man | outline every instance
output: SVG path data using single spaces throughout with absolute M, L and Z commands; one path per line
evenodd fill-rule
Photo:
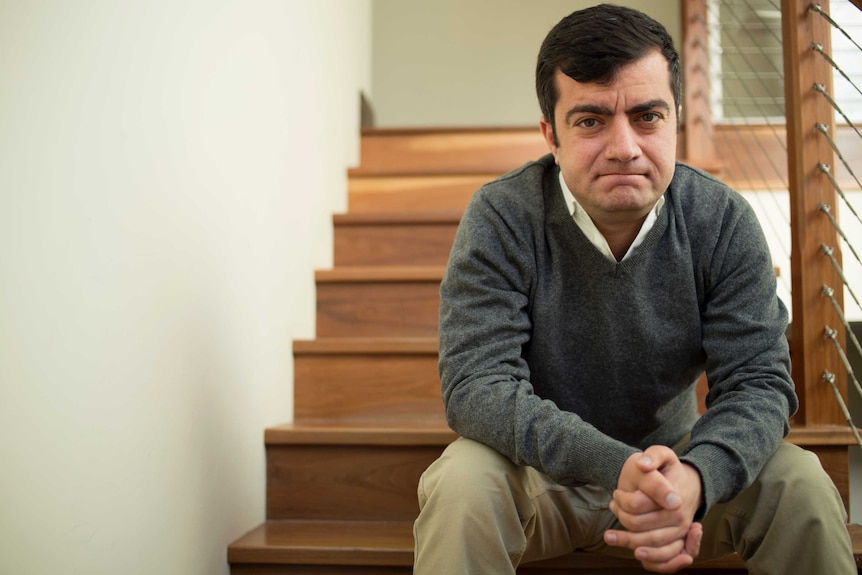
M 743 198 L 704 172 L 675 162 L 681 87 L 678 55 L 666 30 L 642 12 L 603 4 L 571 14 L 550 31 L 540 50 L 535 81 L 543 116 L 539 125 L 552 153 L 482 187 L 472 199 L 459 228 L 441 290 L 439 365 L 448 424 L 461 435 L 423 475 L 418 489 L 421 511 L 415 525 L 416 575 L 512 574 L 519 563 L 566 554 L 576 549 L 633 555 L 650 571 L 674 572 L 698 560 L 738 552 L 752 574 L 856 574 L 842 501 L 815 455 L 782 441 L 798 402 L 789 373 L 786 308 L 777 297 L 772 263 L 758 222 Z M 709 382 L 706 413 L 698 418 L 694 385 L 704 370 Z

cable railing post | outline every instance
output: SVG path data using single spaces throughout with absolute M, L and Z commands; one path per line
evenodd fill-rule
M 794 423 L 807 426 L 842 424 L 844 417 L 830 387 L 824 384 L 823 373 L 843 374 L 835 381 L 839 391 L 846 397 L 846 378 L 834 345 L 825 335 L 826 327 L 842 325 L 830 301 L 823 297 L 823 286 L 843 286 L 829 258 L 823 256 L 823 246 L 832 248 L 834 257 L 841 263 L 839 236 L 821 209 L 828 205 L 836 218 L 838 198 L 834 188 L 821 170 L 820 165 L 834 166 L 835 155 L 826 138 L 819 134 L 817 126 L 824 123 L 834 135 L 833 110 L 813 87 L 819 83 L 832 93 L 832 68 L 812 47 L 816 44 L 831 52 L 829 23 L 810 12 L 811 0 L 781 0 L 784 53 L 785 87 L 791 227 L 792 334 L 790 339 L 793 374 L 801 404 Z M 843 347 L 845 336 L 842 328 L 836 337 Z M 828 13 L 828 0 L 818 3 Z M 834 295 L 842 306 L 841 290 Z
M 683 135 L 685 160 L 693 165 L 712 171 L 719 169 L 716 160 L 714 126 L 711 111 L 710 88 L 709 37 L 707 25 L 707 11 L 706 0 L 682 0 L 683 32 L 683 67 L 685 88 L 683 98 L 684 131 Z

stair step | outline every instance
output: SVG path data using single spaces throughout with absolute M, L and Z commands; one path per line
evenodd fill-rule
M 232 564 L 231 574 L 259 573 L 259 571 L 242 571 L 239 566 L 258 566 L 263 565 L 284 566 L 286 570 L 271 573 L 304 573 L 300 570 L 288 570 L 289 566 L 297 567 L 317 565 L 340 566 L 397 566 L 409 568 L 412 564 L 413 548 L 412 525 L 408 522 L 371 522 L 270 520 L 250 532 L 228 547 L 228 561 Z M 352 573 L 340 569 L 337 573 Z
M 433 417 L 405 419 L 389 418 L 385 420 L 321 420 L 303 421 L 268 429 L 265 436 L 267 456 L 267 519 L 413 521 L 418 511 L 416 488 L 421 474 L 457 436 L 439 416 Z
M 459 209 L 446 212 L 421 213 L 413 212 L 386 212 L 336 215 L 333 219 L 334 227 L 334 267 L 346 266 L 417 265 L 421 266 L 446 264 L 462 213 Z
M 317 334 L 319 338 L 338 337 L 436 337 L 437 331 L 440 283 L 446 268 L 442 266 L 358 266 L 316 271 L 317 293 Z
M 357 445 L 404 446 L 424 445 L 445 446 L 458 436 L 449 428 L 442 414 L 420 416 L 390 415 L 384 418 L 343 418 L 339 419 L 327 418 L 298 420 L 294 422 L 269 428 L 265 432 L 265 445 L 270 446 L 297 445 Z
M 365 176 L 353 175 L 348 178 L 348 203 L 350 213 L 391 212 L 403 212 L 408 211 L 416 213 L 462 211 L 475 191 L 484 184 L 498 177 L 502 173 L 490 173 L 486 174 L 403 176 Z
M 437 338 L 322 338 L 314 340 L 299 340 L 294 342 L 294 413 L 297 420 L 328 418 L 370 418 L 442 416 L 442 404 L 437 364 Z
M 349 171 L 349 176 L 457 174 L 473 174 L 504 173 L 550 152 L 538 126 L 510 128 L 409 130 L 405 129 L 363 129 L 361 145 L 361 165 Z
M 373 574 L 406 575 L 412 572 L 413 548 L 412 523 L 408 522 L 283 521 L 268 521 L 228 546 L 228 557 L 232 575 L 277 575 L 298 575 Z M 632 559 L 608 557 L 580 552 L 576 552 L 559 558 L 526 564 L 518 568 L 518 574 L 552 575 L 612 573 L 618 575 L 644 573 L 638 562 Z M 685 574 L 716 575 L 743 574 L 747 572 L 738 556 L 732 555 L 686 569 Z M 858 566 L 862 555 L 862 526 L 848 525 Z

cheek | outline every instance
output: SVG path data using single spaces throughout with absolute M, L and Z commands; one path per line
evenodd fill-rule
M 652 162 L 662 174 L 664 176 L 671 177 L 675 168 L 676 156 L 676 144 L 675 139 L 672 141 L 666 141 L 657 146 L 653 149 Z

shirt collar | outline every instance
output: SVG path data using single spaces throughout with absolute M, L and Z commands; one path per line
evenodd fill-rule
M 610 259 L 616 261 L 607 241 L 595 225 L 592 219 L 577 201 L 565 182 L 560 169 L 558 176 L 564 200 L 570 214 L 581 230 L 595 247 Z M 649 231 L 654 225 L 665 203 L 665 195 L 661 194 L 654 207 L 650 211 L 637 236 L 622 259 L 624 260 L 630 256 L 636 247 L 640 245 Z

